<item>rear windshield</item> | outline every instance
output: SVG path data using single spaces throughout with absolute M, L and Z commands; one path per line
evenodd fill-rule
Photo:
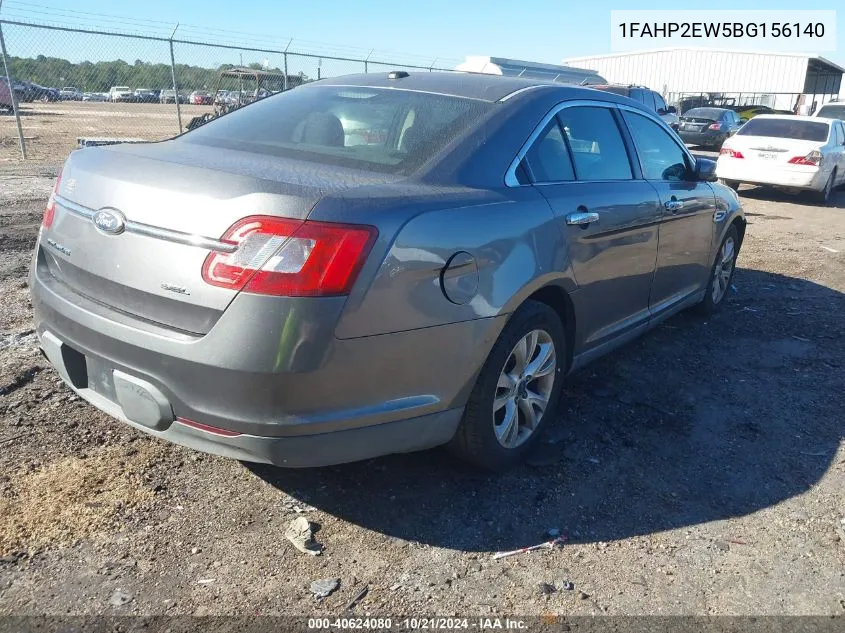
M 829 124 L 825 122 L 818 122 L 795 119 L 768 119 L 754 118 L 743 125 L 736 134 L 741 135 L 785 138 L 810 141 L 822 142 L 827 140 L 829 132 Z
M 826 105 L 821 108 L 816 115 L 821 117 L 832 118 L 836 118 L 845 120 L 845 103 L 840 105 Z
M 185 135 L 182 140 L 188 142 L 389 173 L 411 173 L 494 107 L 490 102 L 404 90 L 340 86 L 308 86 L 287 91 L 256 102 L 212 121 Z
M 684 118 L 700 118 L 712 120 L 718 120 L 724 112 L 724 109 L 710 108 L 694 108 L 682 114 Z

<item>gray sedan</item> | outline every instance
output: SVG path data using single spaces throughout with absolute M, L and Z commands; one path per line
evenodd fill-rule
M 294 467 L 332 464 L 444 445 L 478 466 L 499 470 L 517 463 L 557 415 L 564 376 L 689 306 L 712 314 L 725 300 L 746 226 L 736 193 L 714 181 L 714 162 L 694 158 L 656 114 L 627 98 L 590 89 L 484 75 L 392 72 L 322 80 L 259 101 L 167 142 L 87 148 L 70 154 L 47 206 L 32 263 L 31 286 L 38 335 L 44 353 L 68 386 L 99 409 L 153 436 L 227 457 Z

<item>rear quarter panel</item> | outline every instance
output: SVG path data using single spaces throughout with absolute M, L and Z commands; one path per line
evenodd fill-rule
M 532 292 L 547 283 L 557 283 L 569 289 L 574 288 L 565 246 L 548 203 L 532 187 L 485 189 L 420 187 L 414 196 L 382 200 L 375 210 L 370 204 L 359 207 L 349 200 L 336 200 L 334 205 L 322 201 L 309 217 L 317 220 L 325 216 L 349 222 L 376 224 L 380 237 L 351 294 L 335 334 L 343 339 L 416 329 L 497 316 L 512 311 Z M 456 253 L 465 253 L 463 260 L 472 262 L 463 266 L 447 281 L 474 290 L 454 303 L 444 292 L 444 269 Z

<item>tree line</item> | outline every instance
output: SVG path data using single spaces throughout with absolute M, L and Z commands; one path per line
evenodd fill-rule
M 16 81 L 29 81 L 45 87 L 61 88 L 65 86 L 73 86 L 85 92 L 106 92 L 113 86 L 128 86 L 132 89 L 140 88 L 155 89 L 172 88 L 171 65 L 161 63 L 154 63 L 137 60 L 132 64 L 122 60 L 90 62 L 86 61 L 75 63 L 65 59 L 40 55 L 34 58 L 9 57 L 10 71 Z M 180 89 L 214 89 L 219 71 L 236 67 L 232 64 L 225 64 L 215 68 L 208 68 L 177 63 L 175 67 L 177 83 Z M 283 81 L 283 70 L 276 68 L 263 69 L 259 63 L 251 63 L 250 68 L 279 74 L 279 82 Z M 308 79 L 300 72 L 297 76 Z

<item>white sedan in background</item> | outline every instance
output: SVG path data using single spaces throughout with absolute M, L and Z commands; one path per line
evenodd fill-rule
M 742 183 L 772 186 L 794 191 L 812 191 L 822 204 L 829 202 L 833 189 L 845 182 L 845 123 L 837 119 L 788 115 L 758 115 L 746 123 L 722 145 L 715 173 L 726 184 L 735 189 Z

